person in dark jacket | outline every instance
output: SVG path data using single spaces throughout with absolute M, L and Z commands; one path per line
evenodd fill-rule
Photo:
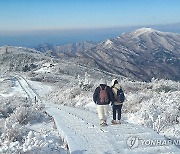
M 107 85 L 106 80 L 102 79 L 100 80 L 100 84 L 95 90 L 93 96 L 93 101 L 94 101 L 96 105 L 97 103 L 97 108 L 98 116 L 100 120 L 100 125 L 107 125 L 108 108 L 110 103 L 110 102 L 114 102 L 114 97 L 112 91 L 112 89 L 108 86 Z

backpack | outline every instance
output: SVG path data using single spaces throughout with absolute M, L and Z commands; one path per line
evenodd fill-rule
M 125 99 L 125 96 L 123 91 L 120 87 L 120 89 L 115 88 L 117 89 L 117 96 L 115 100 L 119 103 L 123 103 Z
M 108 102 L 109 102 L 109 100 L 106 88 L 107 88 L 106 86 L 103 90 L 101 86 L 100 85 L 100 90 L 99 97 L 100 103 L 104 104 Z

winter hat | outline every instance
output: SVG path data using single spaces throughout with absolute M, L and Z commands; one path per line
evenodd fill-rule
M 107 83 L 105 79 L 101 78 L 100 80 L 100 84 L 105 84 L 106 86 Z
M 111 86 L 113 86 L 118 83 L 117 79 L 113 79 L 111 83 Z

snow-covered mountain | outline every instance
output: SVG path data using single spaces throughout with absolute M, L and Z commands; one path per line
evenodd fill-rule
M 180 51 L 180 36 L 179 34 L 164 32 L 159 31 L 149 28 L 140 28 L 142 29 L 138 29 L 130 33 L 125 33 L 114 39 L 115 42 L 120 43 L 125 46 L 129 49 L 134 50 L 139 52 L 142 51 L 170 51 L 174 53 L 179 54 L 178 52 Z
M 128 33 L 124 33 L 119 36 L 115 38 L 108 39 L 100 43 L 84 42 L 74 43 L 60 46 L 56 46 L 51 44 L 43 44 L 39 46 L 35 49 L 24 48 L 18 47 L 1 47 L 0 52 L 2 56 L 0 57 L 0 61 L 2 65 L 1 69 L 8 67 L 8 70 L 22 70 L 26 71 L 30 70 L 35 67 L 37 63 L 42 63 L 43 59 L 50 60 L 52 56 L 58 61 L 64 60 L 63 63 L 72 63 L 73 66 L 77 64 L 76 69 L 81 65 L 88 67 L 92 69 L 97 69 L 111 73 L 120 75 L 134 80 L 149 81 L 153 78 L 161 78 L 174 80 L 179 81 L 180 79 L 180 35 L 174 33 L 162 32 L 149 28 L 142 28 Z M 66 72 L 70 70 L 64 70 Z
M 52 51 L 54 54 L 56 51 L 57 56 L 58 55 L 63 53 L 64 54 L 73 56 L 75 53 L 83 52 L 92 48 L 95 46 L 95 43 L 87 41 L 82 41 L 84 42 L 71 43 L 63 45 L 57 46 L 50 44 L 46 43 L 44 44 L 38 45 L 35 49 L 39 51 L 44 52 Z
M 41 80 L 52 81 L 53 81 L 54 83 L 55 77 L 58 81 L 60 73 L 62 75 L 69 75 L 77 77 L 77 75 L 84 75 L 85 72 L 89 73 L 89 74 L 93 72 L 92 76 L 97 77 L 102 77 L 107 75 L 112 76 L 116 76 L 121 77 L 117 74 L 112 74 L 108 72 L 106 72 L 100 69 L 93 59 L 90 59 L 82 57 L 78 57 L 70 56 L 66 54 L 60 54 L 57 56 L 52 56 L 51 51 L 47 52 L 40 52 L 36 50 L 28 48 L 19 47 L 7 46 L 2 46 L 4 47 L 0 47 L 0 61 L 1 65 L 0 69 L 0 73 L 4 74 L 14 72 L 26 72 L 32 75 L 32 77 L 41 81 Z M 52 71 L 53 73 L 54 74 L 49 74 L 44 79 L 44 73 L 48 73 Z M 42 71 L 42 76 L 41 74 Z
M 90 42 L 81 42 L 58 46 L 49 45 L 47 44 L 36 49 L 54 56 L 61 57 L 71 57 L 91 60 L 99 69 L 118 74 L 136 80 L 150 81 L 152 77 L 176 80 L 180 80 L 180 43 L 180 35 L 178 34 L 158 31 L 150 28 L 142 28 L 128 33 L 124 33 L 119 36 L 115 38 L 108 39 L 102 42 L 97 44 Z M 83 61 L 86 62 L 86 60 Z
M 88 57 L 94 59 L 99 66 L 103 69 L 105 69 L 108 71 L 117 73 L 133 79 L 149 80 L 153 77 L 158 78 L 162 78 L 176 80 L 180 80 L 179 73 L 180 75 L 180 34 L 162 32 L 148 28 L 142 28 L 129 33 L 124 33 L 116 38 L 106 40 L 98 44 L 93 48 L 83 53 L 83 57 Z
M 35 47 L 35 49 L 42 52 L 46 52 L 50 50 L 52 51 L 56 51 L 57 49 L 58 48 L 54 45 L 49 43 L 42 43 L 44 44 L 39 44 L 39 45 Z
M 49 60 L 51 58 L 47 56 L 46 56 L 42 53 L 36 50 L 28 48 L 20 47 L 6 46 L 2 46 L 4 47 L 0 47 L 0 62 L 1 64 L 0 71 L 5 72 L 10 71 L 8 72 L 15 71 L 25 71 L 23 72 L 29 71 L 39 66 L 37 65 L 45 60 Z
M 95 43 L 86 41 L 82 41 L 84 42 L 71 43 L 66 45 L 58 46 L 57 47 L 59 52 L 70 53 L 83 52 L 92 48 L 95 46 Z

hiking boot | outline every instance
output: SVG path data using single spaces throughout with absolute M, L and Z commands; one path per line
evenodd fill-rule
M 111 123 L 113 124 L 117 124 L 116 121 L 117 120 L 112 120 Z
M 117 124 L 121 124 L 120 120 L 118 120 Z
M 104 125 L 107 125 L 107 123 L 105 119 L 103 122 Z
M 105 121 L 101 119 L 100 122 L 100 124 L 101 126 L 104 122 Z
M 101 126 L 105 126 L 109 125 L 105 122 L 100 123 Z

